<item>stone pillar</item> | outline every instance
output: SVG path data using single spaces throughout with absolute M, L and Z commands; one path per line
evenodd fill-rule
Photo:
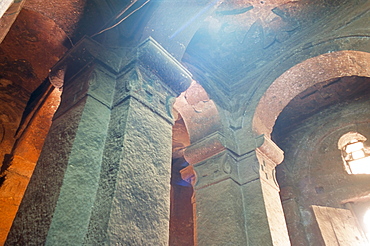
M 114 69 L 108 66 L 102 55 L 98 60 L 97 50 L 111 59 L 115 57 L 105 52 L 96 43 L 86 40 L 75 47 L 57 66 L 65 68 L 65 73 L 61 103 L 55 115 L 43 148 L 8 237 L 5 245 L 81 245 L 89 224 L 92 206 L 95 199 L 100 173 L 100 169 L 105 140 L 107 132 L 115 82 Z M 61 86 L 57 80 L 53 79 L 54 85 Z
M 196 223 L 196 238 L 199 245 L 290 245 L 283 212 L 279 194 L 279 189 L 275 177 L 275 166 L 282 161 L 282 152 L 272 141 L 265 138 L 256 139 L 259 147 L 243 155 L 238 155 L 224 147 L 225 139 L 220 133 L 215 133 L 210 136 L 188 147 L 185 153 L 185 158 L 194 168 L 196 175 L 196 180 L 194 188 L 195 195 Z
M 261 135 L 257 140 L 259 147 L 244 157 L 239 164 L 241 177 L 240 181 L 242 190 L 246 213 L 246 227 L 248 235 L 248 239 L 249 245 L 290 245 L 290 242 L 287 229 L 282 205 L 279 194 L 280 190 L 275 175 L 275 169 L 276 165 L 281 163 L 283 159 L 283 151 L 271 140 Z
M 169 235 L 170 191 L 171 158 L 172 154 L 172 104 L 175 98 L 190 85 L 191 77 L 174 59 L 153 40 L 149 39 L 137 48 L 135 58 L 125 63 L 122 73 L 118 76 L 106 146 L 104 152 L 103 163 L 98 195 L 94 205 L 93 215 L 89 226 L 89 230 L 84 243 L 90 245 L 168 245 Z
M 54 70 L 52 80 L 57 87 L 62 85 L 61 75 L 65 74 L 61 104 L 55 116 L 41 155 L 6 243 L 8 245 L 79 245 L 83 244 L 94 245 L 167 245 L 168 241 L 172 131 L 172 103 L 175 97 L 190 85 L 191 75 L 151 38 L 136 48 L 119 50 L 113 53 L 101 47 L 93 41 L 85 39 L 63 58 Z
M 172 152 L 172 105 L 174 98 L 187 88 L 192 80 L 190 74 L 157 43 L 153 40 L 149 39 L 136 48 L 117 50 L 113 53 L 86 38 L 64 57 L 53 70 L 52 82 L 57 86 L 63 86 L 61 105 L 55 115 L 41 155 L 7 240 L 7 245 L 131 245 L 168 245 L 171 158 Z
M 243 199 L 240 185 L 232 178 L 232 173 L 237 173 L 235 162 L 230 151 L 225 148 L 222 144 L 223 136 L 217 132 L 188 147 L 185 152 L 185 159 L 193 166 L 195 173 L 194 195 L 195 205 L 195 234 L 197 245 L 246 245 L 247 239 L 247 235 L 245 229 L 245 221 Z

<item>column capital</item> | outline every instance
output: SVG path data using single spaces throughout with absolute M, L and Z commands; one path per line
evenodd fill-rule
M 228 179 L 232 179 L 238 183 L 236 180 L 237 173 L 237 169 L 236 162 L 228 150 L 224 150 L 219 153 L 208 158 L 194 165 L 192 165 L 195 172 L 195 177 L 194 187 L 197 191 L 204 188 L 218 183 Z
M 153 39 L 149 38 L 137 47 L 133 52 L 133 58 L 124 62 L 117 77 L 116 92 L 113 104 L 114 107 L 129 98 L 133 98 L 148 107 L 166 120 L 171 124 L 173 124 L 172 110 L 175 97 L 188 88 L 192 81 L 191 74 Z
M 214 155 L 216 155 L 226 149 L 226 148 L 223 144 L 225 140 L 224 136 L 219 133 L 220 132 L 216 132 L 198 141 L 187 147 L 184 153 L 184 156 L 187 161 L 192 165 L 202 162 L 202 161 L 207 159 Z
M 236 160 L 238 160 L 238 167 L 239 169 L 237 179 L 240 184 L 245 184 L 254 180 L 259 179 L 266 181 L 274 187 L 278 189 L 278 186 L 275 175 L 275 167 L 283 161 L 284 157 L 284 153 L 270 138 L 265 135 L 261 135 L 256 137 L 251 141 L 249 140 L 245 146 L 249 146 L 249 150 L 243 151 L 247 154 L 239 155 L 235 155 Z
M 196 179 L 195 173 L 194 169 L 192 165 L 190 165 L 180 170 L 180 174 L 182 179 L 183 180 L 187 182 L 193 186 L 194 186 Z
M 117 74 L 119 71 L 122 58 L 120 57 L 124 56 L 126 50 L 122 49 L 116 50 L 106 48 L 97 42 L 90 38 L 86 37 L 80 41 L 61 58 L 54 66 L 51 70 L 49 76 L 50 81 L 55 87 L 60 88 L 83 69 L 91 65 L 94 61 L 99 63 L 103 66 L 113 74 Z
M 149 37 L 149 38 L 139 45 L 137 49 L 137 59 L 143 67 L 149 70 L 157 76 L 168 86 L 178 95 L 187 89 L 190 85 L 192 81 L 192 76 L 188 70 L 184 67 L 172 56 L 157 42 L 153 38 Z
M 192 76 L 188 70 L 184 67 L 162 47 L 160 44 L 150 37 L 136 47 L 114 48 L 108 48 L 103 46 L 90 38 L 86 37 L 79 42 L 68 52 L 64 56 L 52 69 L 50 73 L 50 80 L 53 85 L 58 88 L 62 87 L 65 81 L 72 77 L 91 62 L 95 61 L 100 63 L 113 73 L 117 75 L 124 73 L 131 68 L 133 63 L 137 63 L 154 74 L 164 83 L 174 91 L 178 95 L 189 87 L 192 80 Z
M 164 118 L 171 124 L 173 123 L 172 117 L 173 99 L 188 88 L 192 81 L 192 75 L 174 58 L 151 37 L 135 47 L 116 48 L 116 49 L 104 47 L 92 39 L 85 37 L 60 60 L 52 69 L 50 73 L 50 80 L 53 85 L 58 88 L 63 87 L 66 91 L 72 85 L 70 101 L 74 102 L 89 93 L 110 108 L 114 107 L 129 98 L 134 98 Z M 112 81 L 115 88 L 115 95 L 112 101 L 110 92 L 108 99 L 104 90 L 106 81 Z M 86 76 L 89 78 L 82 80 L 88 83 L 79 85 L 81 76 Z M 110 80 L 105 78 L 110 76 Z M 74 95 L 79 91 L 79 95 Z
M 270 138 L 263 134 L 255 138 L 257 150 L 258 149 L 260 151 L 270 159 L 277 165 L 281 163 L 283 161 L 284 157 L 284 151 L 279 148 Z
M 279 190 L 275 175 L 275 167 L 282 162 L 284 157 L 283 152 L 273 141 L 266 136 L 262 135 L 254 139 L 255 143 L 255 148 L 250 150 L 244 155 L 239 155 L 227 148 L 225 137 L 218 132 L 216 132 L 201 140 L 187 147 L 184 153 L 185 158 L 193 168 L 196 173 L 194 185 L 197 190 L 230 178 L 240 185 L 243 185 L 258 179 L 264 180 L 274 188 Z

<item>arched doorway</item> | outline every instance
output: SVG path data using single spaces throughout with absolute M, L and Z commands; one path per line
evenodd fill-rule
M 367 109 L 369 102 L 367 95 L 370 91 L 369 80 L 369 72 L 366 65 L 370 57 L 368 53 L 353 51 L 341 51 L 322 55 L 309 59 L 293 67 L 280 76 L 269 88 L 260 101 L 254 116 L 254 128 L 256 132 L 270 136 L 285 153 L 285 158 L 283 163 L 277 167 L 277 175 L 281 193 L 280 193 L 292 245 L 334 245 L 337 241 L 348 242 L 352 245 L 361 245 L 364 241 L 363 235 L 356 225 L 356 218 L 350 210 L 345 208 L 346 199 L 353 197 L 359 198 L 369 193 L 368 184 L 370 180 L 368 176 L 351 176 L 344 170 L 341 155 L 337 145 L 340 137 L 348 131 L 357 131 L 367 134 L 370 115 Z M 333 239 L 335 234 L 338 239 Z

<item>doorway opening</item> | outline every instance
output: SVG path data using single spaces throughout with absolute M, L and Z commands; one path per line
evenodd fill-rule
M 173 127 L 172 152 L 171 184 L 171 200 L 170 215 L 169 246 L 190 246 L 194 245 L 194 212 L 193 187 L 190 181 L 184 179 L 183 171 L 189 167 L 189 163 L 184 159 L 184 151 L 187 146 L 190 145 L 190 140 L 184 121 L 179 113 L 175 111 L 176 118 L 177 118 Z

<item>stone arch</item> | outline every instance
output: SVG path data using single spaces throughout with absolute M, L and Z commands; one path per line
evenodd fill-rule
M 224 148 L 221 142 L 212 140 L 207 141 L 208 137 L 213 135 L 222 130 L 222 124 L 218 110 L 215 103 L 211 100 L 203 87 L 195 81 L 193 81 L 188 89 L 182 93 L 177 97 L 173 107 L 173 114 L 175 119 L 175 123 L 173 129 L 173 134 L 179 136 L 173 136 L 172 157 L 175 158 L 185 158 L 187 162 L 194 164 L 199 157 L 207 158 L 218 152 L 219 150 Z M 203 148 L 189 151 L 190 153 L 185 154 L 185 151 L 189 152 L 188 147 L 198 142 L 203 142 L 202 146 L 208 150 L 205 152 Z
M 221 128 L 220 120 L 216 106 L 212 100 L 210 100 L 207 93 L 201 85 L 193 81 L 189 88 L 177 98 L 173 108 L 175 121 L 173 128 L 172 145 L 172 161 L 171 184 L 171 198 L 170 221 L 170 235 L 169 239 L 171 245 L 196 245 L 196 228 L 195 201 L 194 192 L 195 172 L 192 165 L 192 159 L 199 157 L 199 152 L 195 151 L 195 158 L 193 154 L 185 156 L 185 151 L 190 145 L 203 139 L 217 131 Z M 213 154 L 210 150 L 206 155 Z
M 276 120 L 280 113 L 291 100 L 299 94 L 310 87 L 318 83 L 332 79 L 348 76 L 357 76 L 370 77 L 370 68 L 368 64 L 370 61 L 370 53 L 358 51 L 346 50 L 323 54 L 306 60 L 294 66 L 285 72 L 274 81 L 266 91 L 259 102 L 254 113 L 252 126 L 254 131 L 259 134 L 263 134 L 270 136 Z
M 190 87 L 177 98 L 173 108 L 180 113 L 184 121 L 189 134 L 190 140 L 190 144 L 200 140 L 205 137 L 221 129 L 221 123 L 220 118 L 217 107 L 213 101 L 209 97 L 207 93 L 201 85 L 194 80 Z
M 197 245 L 196 206 L 194 190 L 194 186 L 196 181 L 196 174 L 193 165 L 201 159 L 205 159 L 217 153 L 224 148 L 221 143 L 208 138 L 221 130 L 221 123 L 219 113 L 215 104 L 209 97 L 204 88 L 194 80 L 188 89 L 182 93 L 177 97 L 173 107 L 175 122 L 173 128 L 171 190 L 170 234 L 170 244 L 177 245 Z M 201 148 L 196 147 L 189 151 L 188 147 L 200 142 L 202 146 Z

